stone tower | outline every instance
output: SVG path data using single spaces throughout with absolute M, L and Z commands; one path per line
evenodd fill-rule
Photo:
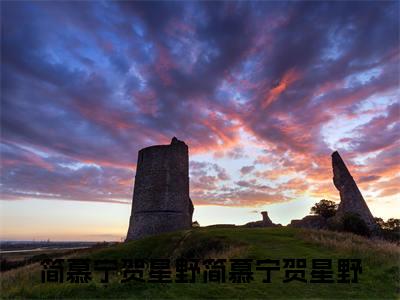
M 174 137 L 169 145 L 158 145 L 145 148 L 139 151 L 132 204 L 132 208 L 129 227 L 126 239 L 126 241 L 138 239 L 143 237 L 171 231 L 191 228 L 193 210 L 194 210 L 192 202 L 189 196 L 189 170 L 188 147 L 184 142 Z
M 365 222 L 371 230 L 376 229 L 377 225 L 366 203 L 353 178 L 347 168 L 342 159 L 337 151 L 332 153 L 332 164 L 334 177 L 333 178 L 333 182 L 335 186 L 340 192 L 340 197 L 341 201 L 339 205 L 338 210 L 335 217 L 342 217 L 344 214 L 349 212 L 358 214 Z

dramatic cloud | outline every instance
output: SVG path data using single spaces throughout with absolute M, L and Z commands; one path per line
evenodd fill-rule
M 190 146 L 191 196 L 195 204 L 254 206 L 293 200 L 302 197 L 337 199 L 337 193 L 331 183 L 330 153 L 339 150 L 367 198 L 398 196 L 399 152 L 399 35 L 399 2 L 194 2 L 60 2 L 2 2 L 1 101 L 1 156 L 2 200 L 14 200 L 35 198 L 130 203 L 138 149 L 155 144 L 168 143 L 174 135 Z

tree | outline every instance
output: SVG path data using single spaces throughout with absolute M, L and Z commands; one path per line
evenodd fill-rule
M 395 231 L 399 231 L 400 229 L 400 219 L 390 218 L 390 220 L 389 218 L 385 224 L 388 230 Z
M 310 213 L 316 215 L 318 215 L 326 219 L 334 216 L 336 213 L 338 205 L 334 202 L 329 200 L 323 199 L 322 199 L 312 207 Z
M 376 223 L 379 227 L 381 229 L 385 229 L 385 223 L 383 219 L 381 218 L 375 217 L 374 219 Z
M 378 217 L 374 218 L 374 219 L 378 226 L 383 230 L 395 231 L 399 231 L 400 229 L 400 219 L 391 218 L 389 219 L 385 222 L 382 218 L 376 218 Z
M 400 219 L 391 218 L 386 221 L 386 222 L 381 218 L 374 218 L 376 222 L 376 223 L 380 228 L 380 233 L 383 238 L 389 241 L 399 243 L 400 241 Z

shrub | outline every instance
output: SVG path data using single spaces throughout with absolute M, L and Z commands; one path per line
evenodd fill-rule
M 341 223 L 342 231 L 350 232 L 356 234 L 364 236 L 369 236 L 372 234 L 371 233 L 367 225 L 363 219 L 357 214 L 353 213 L 346 213 L 341 219 Z
M 322 199 L 319 203 L 315 203 L 315 204 L 311 209 L 310 213 L 312 214 L 321 216 L 326 219 L 334 216 L 336 213 L 338 205 L 334 202 L 329 200 Z
M 343 231 L 343 227 L 342 220 L 338 218 L 331 218 L 327 219 L 327 228 L 332 231 Z

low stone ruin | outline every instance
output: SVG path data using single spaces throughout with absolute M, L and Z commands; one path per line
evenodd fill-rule
M 274 224 L 270 219 L 267 211 L 263 211 L 262 213 L 261 211 L 262 216 L 262 220 L 260 221 L 246 223 L 243 227 L 272 227 L 283 226 L 280 224 Z
M 321 216 L 313 215 L 309 215 L 299 220 L 292 220 L 290 224 L 287 226 L 292 227 L 302 228 L 315 229 L 326 229 L 328 228 L 328 224 L 327 219 L 326 219 Z

